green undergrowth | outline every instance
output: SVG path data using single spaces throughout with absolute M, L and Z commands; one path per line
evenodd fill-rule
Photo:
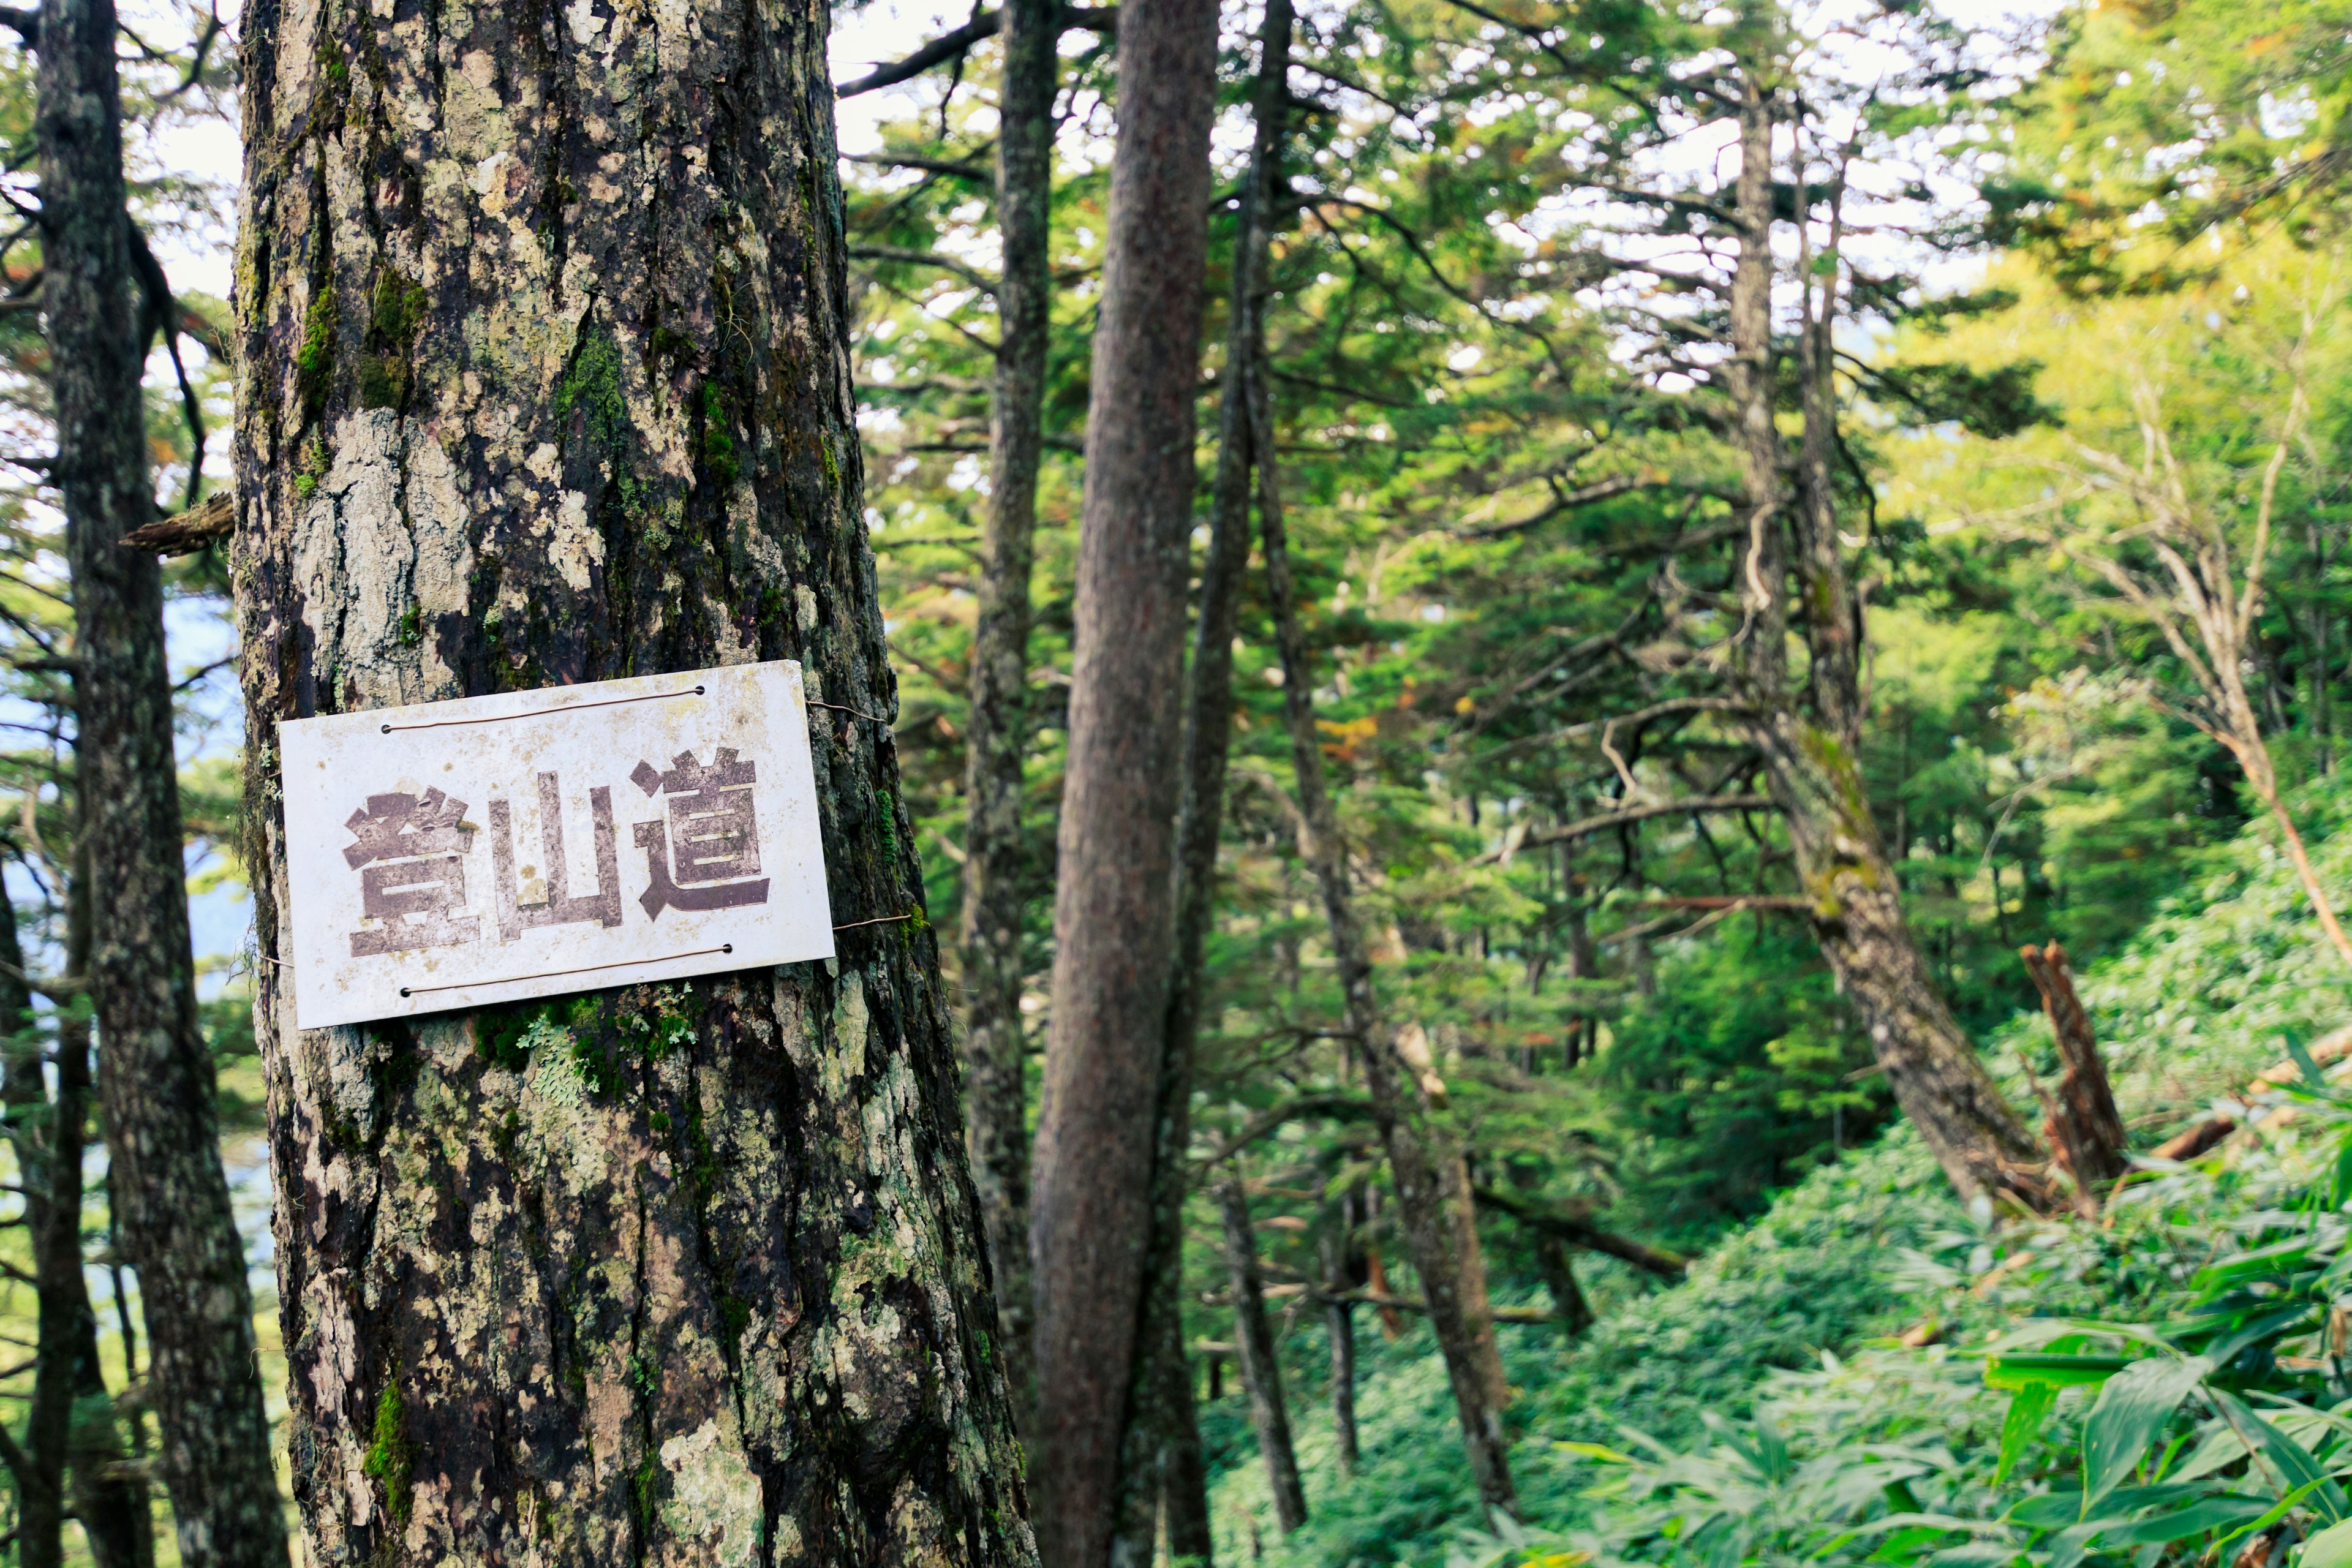
M 2171 1562 L 2149 1546 L 2132 1552 L 1986 1544 L 1986 1531 L 2028 1531 L 2016 1522 L 1944 1531 L 1912 1552 L 1880 1523 L 1912 1506 L 1984 1510 L 2064 1481 L 2095 1388 L 2068 1391 L 1999 1489 L 1992 1479 L 2011 1393 L 1986 1386 L 1984 1350 L 2005 1336 L 2082 1320 L 2147 1325 L 2178 1318 L 2210 1283 L 2216 1257 L 2281 1246 L 2335 1160 L 2350 1112 L 2311 1115 L 2257 1147 L 2239 1140 L 2200 1165 L 2147 1181 L 2112 1206 L 2107 1225 L 2025 1222 L 1960 1205 L 1906 1124 L 1780 1193 L 1759 1219 L 1725 1236 L 1671 1289 L 1648 1288 L 1598 1259 L 1579 1261 L 1602 1320 L 1572 1346 L 1547 1325 L 1502 1325 L 1523 1529 L 1482 1535 L 1441 1363 L 1424 1328 L 1386 1342 L 1365 1314 L 1358 1331 L 1360 1468 L 1342 1480 L 1334 1463 L 1322 1335 L 1302 1328 L 1287 1345 L 1290 1399 L 1312 1516 L 1304 1530 L 1280 1537 L 1239 1398 L 1204 1405 L 1216 1541 L 1224 1560 L 1296 1568 L 1415 1564 L 1606 1561 L 1928 1561 L 1957 1568 L 2011 1562 Z M 2136 940 L 2079 978 L 2135 1138 L 2148 1148 L 2284 1056 L 2352 1021 L 2352 992 L 2272 836 L 2257 825 L 2212 856 L 2202 878 L 2146 920 Z M 1982 1043 L 1986 1058 L 2021 1108 L 2030 1101 L 2021 1061 L 2049 1081 L 2057 1066 L 2046 1020 L 2021 1014 Z M 2326 883 L 2352 889 L 2352 833 L 2339 832 L 2352 793 L 2328 782 L 2307 792 L 2298 807 Z M 1845 1536 L 1796 1542 L 1778 1511 L 1856 1521 Z M 1496 1299 L 1542 1304 L 1539 1286 L 1504 1279 Z M 1835 1500 L 1795 1485 L 1821 1488 L 1850 1471 L 1862 1492 Z M 1781 1480 L 1769 1479 L 1776 1443 L 1787 1451 Z M 1693 1494 L 1733 1500 L 1693 1509 Z

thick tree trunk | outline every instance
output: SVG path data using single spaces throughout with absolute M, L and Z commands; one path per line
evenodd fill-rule
M 1046 1568 L 1101 1568 L 1118 1532 L 1127 1436 L 1137 1401 L 1136 1349 L 1144 1343 L 1160 1097 L 1174 933 L 1172 894 L 1181 660 L 1209 174 L 1206 138 L 1214 100 L 1216 7 L 1213 0 L 1158 0 L 1123 12 L 1118 31 L 1118 139 L 1111 171 L 1102 302 L 1094 343 L 1076 602 L 1066 783 L 1058 839 L 1052 1012 L 1036 1145 L 1032 1234 L 1038 1386 L 1050 1389 L 1034 1435 L 1039 1543 Z
M 1335 804 L 1326 784 L 1320 738 L 1311 704 L 1315 680 L 1297 614 L 1274 465 L 1261 461 L 1259 492 L 1267 586 L 1285 678 L 1286 710 L 1305 830 L 1302 847 L 1318 882 L 1344 997 L 1348 1032 L 1360 1044 L 1366 1084 L 1389 1160 L 1405 1237 L 1427 1300 L 1430 1320 L 1446 1365 L 1474 1479 L 1485 1505 L 1508 1511 L 1516 1507 L 1502 1419 L 1509 1392 L 1501 1368 L 1462 1154 L 1431 1113 L 1377 1008 L 1370 956 L 1356 917 Z M 1261 397 L 1254 413 L 1254 439 L 1262 457 L 1274 450 L 1269 410 Z
M 36 99 L 45 233 L 43 297 L 59 456 L 56 477 L 67 525 L 76 616 L 77 761 L 92 933 L 88 967 L 101 1053 L 100 1083 L 124 1247 L 139 1276 L 151 1346 L 147 1394 L 163 1436 L 158 1468 L 173 1500 L 182 1558 L 192 1567 L 283 1565 L 287 1551 L 252 1332 L 250 1292 L 218 1149 L 212 1061 L 196 1015 L 159 568 L 154 557 L 117 542 L 154 516 L 140 386 L 142 353 L 122 174 L 115 9 L 110 0 L 59 0 L 42 8 Z M 54 1223 L 72 1229 L 79 1270 L 79 1169 L 71 1210 Z M 56 1131 L 80 1135 L 60 1102 Z
M 1866 1032 L 1900 1104 L 1962 1195 L 2005 1192 L 2037 1208 L 2050 1200 L 2038 1150 L 2008 1105 L 1934 984 L 1901 908 L 1899 882 L 1870 812 L 1859 768 L 1858 619 L 1829 510 L 1821 388 L 1804 353 L 1798 359 L 1811 437 L 1794 563 L 1787 541 L 1792 520 L 1779 474 L 1783 445 L 1774 423 L 1775 352 L 1770 320 L 1773 101 L 1750 70 L 1744 72 L 1736 207 L 1741 239 L 1729 306 L 1734 347 L 1729 378 L 1748 490 L 1748 534 L 1739 580 L 1746 616 L 1735 673 L 1748 739 L 1760 755 L 1769 791 L 1785 821 L 1822 953 Z M 1791 626 L 1804 634 L 1812 656 L 1804 693 L 1795 689 L 1785 649 Z M 1800 613 L 1790 616 L 1792 564 Z
M 1286 1535 L 1306 1522 L 1307 1510 L 1287 1416 L 1275 1340 L 1265 1307 L 1263 1278 L 1256 1255 L 1253 1223 L 1244 1192 L 1237 1177 L 1229 1177 L 1219 1186 L 1218 1194 L 1241 1371 L 1279 1526 Z
M 1352 1303 L 1343 1297 L 1353 1285 L 1346 1267 L 1346 1244 L 1341 1238 L 1326 1237 L 1321 1252 L 1328 1299 L 1324 1304 L 1329 1359 L 1329 1393 L 1334 1428 L 1336 1461 L 1342 1478 L 1353 1478 L 1360 1458 L 1355 1402 L 1356 1362 Z
M 1034 1561 L 982 1231 L 963 1145 L 955 1047 L 887 721 L 896 701 L 863 514 L 824 6 L 694 0 L 652 10 L 410 12 L 266 0 L 246 12 L 246 219 L 239 242 L 241 521 L 234 560 L 248 709 L 248 847 L 263 956 L 255 1019 L 268 1074 L 294 1474 L 313 1566 L 392 1561 L 998 1565 Z M 811 735 L 837 958 L 498 1010 L 299 1032 L 292 1010 L 276 724 L 288 717 L 789 657 L 826 711 Z M 666 1049 L 634 1045 L 659 1020 Z
M 1026 971 L 1024 937 L 1032 869 L 1022 822 L 1024 765 L 1029 743 L 1028 679 L 1033 543 L 1050 326 L 1050 228 L 1054 98 L 1058 79 L 1059 0 L 1004 0 L 996 180 L 1003 265 L 997 297 L 1000 324 L 992 405 L 989 505 L 984 525 L 967 722 L 967 823 L 960 936 L 965 1009 L 966 1132 L 992 1267 L 1001 1344 L 1021 1429 L 1034 1427 L 1034 1316 L 1028 1254 L 1029 1132 L 1026 1117 L 1026 1052 L 1021 1005 Z
M 1253 153 L 1235 237 L 1223 389 L 1208 546 L 1202 562 L 1185 693 L 1175 858 L 1175 934 L 1155 1113 L 1150 1240 L 1134 1384 L 1137 1393 L 1123 1459 L 1114 1562 L 1148 1563 L 1163 1521 L 1172 1554 L 1208 1563 L 1212 1554 L 1205 1475 L 1182 1330 L 1183 1210 L 1189 1189 L 1190 1108 L 1205 977 L 1203 954 L 1214 911 L 1215 874 L 1233 721 L 1232 654 L 1240 591 L 1249 552 L 1250 438 L 1245 388 L 1263 343 L 1262 300 L 1274 187 L 1280 163 L 1293 12 L 1288 0 L 1270 0 L 1262 26 Z

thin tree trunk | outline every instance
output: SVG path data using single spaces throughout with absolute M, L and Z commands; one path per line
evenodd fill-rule
M 1179 757 L 1176 696 L 1181 688 L 1201 317 L 1210 179 L 1206 141 L 1215 97 L 1215 0 L 1169 0 L 1123 14 L 1118 32 L 1118 138 L 1111 170 L 1102 301 L 1094 343 L 1076 597 L 1066 782 L 1058 835 L 1052 1012 L 1035 1152 L 1032 1238 L 1038 1387 L 1046 1390 L 1033 1438 L 1039 1542 L 1045 1568 L 1101 1568 L 1118 1536 L 1128 1431 L 1137 1414 L 1137 1348 L 1156 1342 L 1144 1325 L 1174 931 L 1173 880 Z
M 119 1431 L 96 1413 L 108 1401 L 81 1251 L 82 1171 L 90 1090 L 88 1026 L 68 1012 L 59 1016 L 57 1100 L 49 1101 L 20 942 L 11 909 L 0 928 L 0 1027 L 10 1038 L 0 1069 L 0 1097 L 17 1163 L 37 1296 L 35 1379 L 24 1447 L 9 1455 L 20 1494 L 18 1552 L 23 1564 L 57 1563 L 64 1560 L 63 1525 L 69 1507 L 99 1568 L 144 1568 L 154 1560 L 145 1485 L 113 1472 L 122 1457 Z M 78 869 L 70 879 L 66 958 L 68 973 L 83 973 L 89 950 L 85 874 Z
M 1171 1436 L 1163 1452 L 1160 1490 L 1161 1509 L 1170 1556 L 1176 1564 L 1209 1568 L 1213 1552 L 1208 1500 L 1206 1458 L 1198 1429 L 1192 1363 L 1183 1347 L 1181 1315 L 1169 1320 L 1168 1333 L 1173 1353 L 1163 1353 L 1158 1363 L 1160 1383 L 1158 1404 Z
M 1335 804 L 1325 783 L 1321 742 L 1312 707 L 1314 678 L 1297 615 L 1274 465 L 1261 460 L 1259 492 L 1267 586 L 1284 673 L 1286 710 L 1303 818 L 1302 849 L 1318 881 L 1344 997 L 1349 1034 L 1360 1043 L 1367 1089 L 1389 1159 L 1406 1241 L 1427 1299 L 1430 1319 L 1446 1365 L 1475 1482 L 1486 1506 L 1508 1511 L 1516 1507 L 1502 1417 L 1507 1399 L 1461 1154 L 1432 1115 L 1377 1008 L 1370 962 L 1358 924 Z M 1270 412 L 1259 388 L 1254 390 L 1254 437 L 1262 458 L 1273 451 Z
M 1328 1343 L 1330 1394 L 1337 1465 L 1343 1479 L 1354 1476 L 1360 1457 L 1355 1403 L 1356 1363 L 1352 1302 L 1340 1298 L 1353 1286 L 1346 1266 L 1346 1240 L 1326 1236 L 1321 1248 L 1326 1287 L 1330 1295 L 1324 1306 Z
M 1262 296 L 1274 187 L 1280 166 L 1292 16 L 1290 0 L 1270 0 L 1263 21 L 1250 175 L 1244 188 L 1234 247 L 1226 363 L 1208 548 L 1202 561 L 1185 696 L 1175 855 L 1175 935 L 1155 1114 L 1150 1242 L 1133 1421 L 1127 1435 L 1114 1562 L 1146 1563 L 1155 1548 L 1156 1526 L 1164 1516 L 1171 1553 L 1207 1563 L 1212 1554 L 1205 1474 L 1182 1331 L 1183 1209 L 1189 1188 L 1190 1106 L 1203 990 L 1205 942 L 1213 921 L 1215 873 L 1233 720 L 1232 653 L 1239 594 L 1249 551 L 1250 427 L 1243 377 L 1234 374 L 1262 353 Z
M 1000 323 L 992 406 L 990 482 L 971 671 L 966 789 L 968 805 L 961 938 L 965 1012 L 966 1133 L 989 1250 L 1003 1351 L 1022 1431 L 1034 1427 L 1034 1314 L 1028 1258 L 1029 1132 L 1026 1117 L 1026 1052 L 1021 1005 L 1026 971 L 1024 937 L 1031 868 L 1022 821 L 1024 767 L 1030 737 L 1028 679 L 1033 544 L 1050 325 L 1050 227 L 1054 97 L 1058 80 L 1059 0 L 1004 0 L 996 176 L 998 219 L 1003 256 L 997 298 Z
M 1218 1193 L 1241 1372 L 1279 1527 L 1286 1535 L 1306 1522 L 1307 1510 L 1285 1403 L 1276 1344 L 1265 1308 L 1263 1281 L 1246 1197 L 1237 1177 L 1230 1177 L 1220 1184 Z
M 262 952 L 255 1021 L 267 1075 L 293 1470 L 312 1566 L 402 1561 L 1029 1565 L 1034 1552 L 962 1124 L 956 1047 L 887 720 L 897 701 L 868 546 L 846 343 L 848 299 L 822 5 L 688 0 L 656 10 L 412 14 L 262 0 L 245 13 L 246 214 L 238 253 L 240 523 L 234 559 L 248 716 L 247 843 Z M 797 658 L 818 711 L 810 735 L 836 958 L 516 1006 L 302 1032 L 292 1013 L 277 724 L 288 718 L 756 660 Z
M 111 1162 L 120 1177 L 121 1241 L 139 1276 L 150 1336 L 149 1398 L 163 1438 L 157 1466 L 173 1499 L 183 1560 L 194 1568 L 282 1566 L 287 1550 L 256 1355 L 244 1248 L 235 1225 L 218 1146 L 212 1061 L 196 1016 L 159 566 L 154 558 L 117 543 L 155 512 L 143 425 L 137 299 L 126 220 L 113 0 L 59 0 L 42 8 L 36 93 L 45 234 L 43 294 L 76 616 L 77 764 L 94 935 L 88 970 L 101 1050 L 100 1084 Z M 79 1138 L 80 1110 L 59 1106 L 57 1131 Z M 79 1235 L 79 1168 L 73 1211 L 54 1223 Z
M 1961 1194 L 2007 1192 L 2036 1208 L 2051 1201 L 2038 1150 L 2004 1100 L 1937 990 L 1901 908 L 1899 884 L 1870 812 L 1859 766 L 1859 617 L 1840 555 L 1827 479 L 1828 409 L 1811 327 L 1798 358 L 1808 433 L 1801 461 L 1800 548 L 1792 563 L 1786 540 L 1791 521 L 1778 475 L 1783 446 L 1774 422 L 1774 347 L 1770 327 L 1773 101 L 1750 69 L 1743 73 L 1737 208 L 1741 244 L 1731 292 L 1731 385 L 1748 490 L 1748 538 L 1739 575 L 1745 612 L 1737 672 L 1748 738 L 1760 755 L 1769 791 L 1785 821 L 1822 951 L 1868 1035 L 1899 1102 Z M 1806 684 L 1817 711 L 1801 711 L 1787 661 L 1792 564 L 1803 613 L 1797 624 L 1812 653 Z
M 1538 1232 L 1534 1237 L 1538 1263 L 1553 1305 L 1554 1315 L 1566 1337 L 1572 1340 L 1580 1337 L 1591 1327 L 1596 1318 L 1575 1277 L 1566 1244 L 1556 1235 Z
M 76 1387 L 81 1321 L 71 1299 L 82 1275 L 79 1239 L 80 1163 L 58 1159 L 61 1148 L 83 1148 L 88 1098 L 87 1033 L 68 1020 L 60 1029 L 58 1080 L 55 1100 L 47 1099 L 38 1046 L 11 1055 L 5 1089 L 21 1184 L 36 1296 L 35 1369 L 21 1447 L 10 1446 L 7 1461 L 17 1490 L 16 1546 L 22 1568 L 56 1568 L 63 1563 L 67 1450 Z M 14 975 L 0 977 L 0 1000 L 11 1021 L 32 1026 L 31 995 Z M 68 965 L 77 973 L 88 955 L 87 921 L 79 906 L 68 910 Z M 12 912 L 1 956 L 23 973 L 23 956 Z M 81 1067 L 68 1067 L 68 1041 L 79 1035 Z

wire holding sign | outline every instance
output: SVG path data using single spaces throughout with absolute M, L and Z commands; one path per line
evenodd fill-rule
M 834 955 L 803 690 L 797 664 L 778 662 L 285 722 L 279 727 L 291 894 L 279 951 L 291 952 L 298 1022 L 303 1028 L 552 994 L 598 974 L 635 982 Z

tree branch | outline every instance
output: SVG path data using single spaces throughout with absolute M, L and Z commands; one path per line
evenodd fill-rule
M 1597 1227 L 1584 1219 L 1539 1207 L 1530 1202 L 1491 1187 L 1481 1185 L 1472 1188 L 1476 1204 L 1505 1214 L 1522 1224 L 1574 1246 L 1620 1258 L 1638 1268 L 1664 1278 L 1679 1279 L 1686 1269 L 1686 1261 L 1679 1254 Z
M 835 86 L 836 99 L 845 99 L 898 84 L 940 65 L 960 59 L 979 43 L 999 33 L 1002 24 L 1001 12 L 992 11 L 978 14 L 964 25 L 939 37 L 898 61 L 879 65 L 864 76 Z M 1108 33 L 1116 30 L 1117 8 L 1066 6 L 1059 18 L 1063 26 Z
M 1654 818 L 1701 813 L 1773 811 L 1778 808 L 1769 796 L 1743 795 L 1694 796 L 1637 805 L 1548 828 L 1531 830 L 1513 847 L 1520 848 L 1574 840 Z M 1475 863 L 1484 865 L 1501 859 L 1499 848 L 1481 856 Z

